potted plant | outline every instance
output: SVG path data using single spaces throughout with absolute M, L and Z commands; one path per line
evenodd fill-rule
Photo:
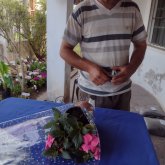
M 2 97 L 2 99 L 4 99 L 11 96 L 11 91 L 13 87 L 13 84 L 11 76 L 9 70 L 9 66 L 2 61 L 0 61 L 0 80 L 1 84 L 0 82 Z
M 44 152 L 43 152 L 45 156 L 56 158 L 58 157 L 59 158 L 59 162 L 64 162 L 65 159 L 69 159 L 75 161 L 76 164 L 89 162 L 87 164 L 91 161 L 95 162 L 94 164 L 100 160 L 100 142 L 97 130 L 93 119 L 91 115 L 87 110 L 77 106 L 73 106 L 67 110 L 63 114 L 63 112 L 55 108 L 53 108 L 54 116 L 53 120 L 49 122 L 45 125 L 45 128 L 49 131 L 46 131 L 47 135 L 45 148 Z

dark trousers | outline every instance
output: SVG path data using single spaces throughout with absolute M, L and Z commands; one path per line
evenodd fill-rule
M 118 95 L 112 96 L 108 96 L 104 97 L 98 96 L 90 95 L 80 90 L 79 89 L 78 100 L 81 101 L 88 100 L 90 98 L 93 100 L 95 100 L 95 106 L 97 107 L 113 109 L 119 110 L 123 110 L 130 111 L 130 103 L 131 95 L 131 91 L 129 91 L 125 93 Z

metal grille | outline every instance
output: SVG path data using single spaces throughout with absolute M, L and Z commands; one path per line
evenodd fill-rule
M 152 36 L 151 43 L 152 43 L 159 46 L 164 47 L 165 47 L 165 1 L 163 0 L 158 0 L 158 6 L 157 4 L 156 14 L 154 18 L 153 16 L 154 24 Z

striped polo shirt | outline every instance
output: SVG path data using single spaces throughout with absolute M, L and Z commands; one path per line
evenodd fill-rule
M 77 5 L 73 12 L 70 16 L 68 20 L 66 28 L 64 34 L 63 39 L 71 45 L 74 46 L 78 43 L 80 43 L 83 58 L 85 58 L 97 64 L 102 67 L 108 67 L 128 65 L 129 61 L 129 50 L 131 42 L 138 42 L 146 40 L 146 32 L 143 23 L 139 8 L 136 3 L 130 0 L 121 0 L 110 10 L 104 7 L 101 3 L 96 0 L 85 0 L 78 5 Z M 130 90 L 131 88 L 131 79 L 119 85 L 114 85 L 110 82 L 106 82 L 105 84 L 97 86 L 92 82 L 90 81 L 88 73 L 84 71 L 80 71 L 78 80 L 79 86 L 81 90 L 92 95 L 101 96 L 111 96 L 121 94 Z

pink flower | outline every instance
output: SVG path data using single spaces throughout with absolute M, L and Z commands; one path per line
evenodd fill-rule
M 94 152 L 95 152 L 95 150 L 97 146 L 99 143 L 99 138 L 97 136 L 93 135 L 92 136 L 91 147 L 91 151 Z
M 41 78 L 37 77 L 34 77 L 33 80 L 35 81 L 37 81 Z
M 95 153 L 96 151 L 97 146 L 99 143 L 99 138 L 96 136 L 92 134 L 88 134 L 90 133 L 87 134 L 83 136 L 83 140 L 84 144 L 81 146 L 81 149 L 87 153 L 89 152 L 89 150 L 93 152 L 91 153 Z
M 100 148 L 98 146 L 95 150 L 94 154 L 94 158 L 97 160 L 100 160 Z
M 42 72 L 41 74 L 42 78 L 46 78 L 47 77 L 47 73 L 46 72 Z
M 52 145 L 55 139 L 54 137 L 49 134 L 47 138 L 46 143 L 45 149 L 47 150 L 47 149 L 51 148 Z

